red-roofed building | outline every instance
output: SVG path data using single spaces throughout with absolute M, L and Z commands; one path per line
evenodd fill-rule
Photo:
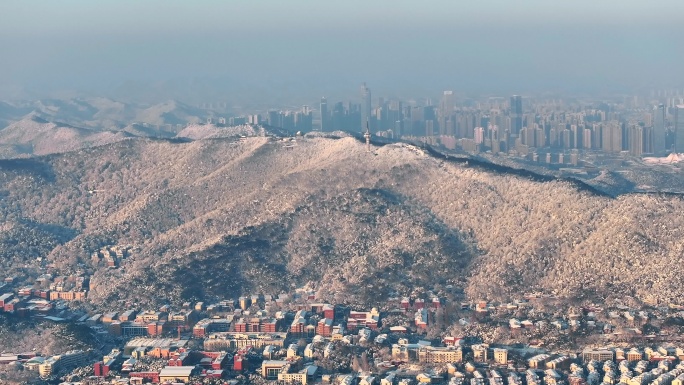
M 319 321 L 317 326 L 316 333 L 317 334 L 324 337 L 328 337 L 332 336 L 333 322 L 333 320 L 328 318 L 324 318 Z
M 163 334 L 165 330 L 166 321 L 159 321 L 157 322 L 153 322 L 149 323 L 147 328 L 149 337 L 150 336 L 158 336 Z
M 128 374 L 129 378 L 140 378 L 155 383 L 159 383 L 159 372 L 132 372 Z
M 369 312 L 361 312 L 351 311 L 348 318 L 347 323 L 347 330 L 354 330 L 362 328 L 368 328 L 372 330 L 377 330 L 379 321 L 379 314 L 378 309 L 374 308 Z
M 12 313 L 20 307 L 22 303 L 20 299 L 16 298 L 15 298 L 6 303 L 5 301 L 4 307 L 5 308 L 3 308 L 5 312 Z
M 222 352 L 216 357 L 215 357 L 211 363 L 211 368 L 214 370 L 219 370 L 227 367 L 229 361 L 229 357 L 227 353 L 223 352 Z
M 461 338 L 457 337 L 447 336 L 443 338 L 443 343 L 447 346 L 455 346 L 460 345 Z
M 242 371 L 247 369 L 247 365 L 246 362 L 241 355 L 237 354 L 236 354 L 233 359 L 233 370 L 236 371 Z
M 273 319 L 255 318 L 248 319 L 240 318 L 234 325 L 234 332 L 263 332 L 267 333 L 272 332 L 276 332 L 277 326 L 277 320 Z
M 168 366 L 187 366 L 189 363 L 189 356 L 187 352 L 182 352 L 184 353 L 176 353 L 172 355 L 168 362 Z
M 9 302 L 10 301 L 14 298 L 14 295 L 11 293 L 7 293 L 0 295 L 0 308 L 4 308 L 5 303 Z
M 106 377 L 109 372 L 109 366 L 105 364 L 101 361 L 94 363 L 94 372 L 95 376 L 102 377 Z
M 441 302 L 439 298 L 437 297 L 433 297 L 432 299 L 431 306 L 436 309 L 437 309 L 441 307 Z

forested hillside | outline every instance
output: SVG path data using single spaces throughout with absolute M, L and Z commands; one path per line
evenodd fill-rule
M 679 301 L 684 292 L 676 283 L 683 270 L 679 263 L 683 250 L 684 203 L 678 196 L 626 195 L 613 198 L 578 188 L 574 183 L 552 180 L 540 182 L 522 176 L 490 172 L 472 165 L 446 162 L 410 145 L 392 144 L 366 151 L 365 146 L 352 138 L 307 137 L 294 140 L 254 137 L 180 141 L 133 139 L 68 153 L 22 160 L 0 160 L 0 218 L 3 224 L 0 245 L 3 267 L 10 274 L 33 277 L 43 271 L 72 272 L 79 270 L 94 274 L 88 299 L 96 304 L 112 300 L 144 302 L 210 298 L 260 291 L 267 293 L 307 285 L 318 291 L 320 296 L 348 302 L 381 303 L 385 298 L 439 285 L 462 287 L 471 298 L 509 299 L 534 290 L 575 298 L 617 297 L 642 301 Z M 92 252 L 106 245 L 129 245 L 136 251 L 117 268 L 108 269 L 90 259 Z

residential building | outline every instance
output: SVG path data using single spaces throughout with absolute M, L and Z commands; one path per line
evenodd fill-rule
M 507 364 L 508 360 L 508 350 L 506 349 L 499 348 L 495 348 L 493 349 L 494 357 L 494 361 L 499 364 L 503 365 Z
M 333 326 L 333 320 L 328 318 L 324 318 L 319 321 L 317 325 L 316 332 L 317 335 L 322 335 L 320 336 L 328 337 L 332 336 Z
M 418 361 L 422 363 L 448 363 L 461 362 L 463 359 L 463 353 L 461 347 L 455 347 L 451 346 L 445 347 L 438 347 L 426 346 L 418 349 Z M 399 350 L 397 356 L 402 356 L 401 351 Z
M 52 356 L 46 359 L 43 363 L 38 366 L 39 373 L 41 377 L 47 377 L 56 372 L 63 369 L 70 369 L 82 365 L 86 357 L 85 351 L 75 350 L 59 355 Z
M 312 343 L 308 343 L 304 350 L 304 357 L 307 358 L 312 359 L 314 356 L 315 349 Z
M 604 349 L 585 349 L 582 353 L 582 358 L 584 362 L 588 362 L 592 360 L 601 361 L 606 361 L 614 359 L 614 353 L 612 350 Z
M 478 344 L 472 346 L 473 353 L 473 357 L 476 362 L 484 362 L 488 361 L 488 355 L 489 345 L 485 344 Z
M 559 357 L 552 359 L 554 360 L 548 361 L 545 365 L 547 369 L 556 370 L 565 369 L 569 368 L 569 366 L 571 362 L 568 356 L 559 356 Z
M 372 330 L 377 330 L 379 321 L 379 312 L 377 308 L 372 308 L 370 312 L 364 312 L 350 311 L 349 316 L 347 322 L 347 330 L 354 330 L 362 328 L 368 328 Z
M 303 369 L 297 371 L 294 366 L 290 364 L 288 364 L 280 370 L 277 377 L 279 382 L 286 383 L 304 385 L 315 380 L 318 371 L 318 367 L 314 365 L 309 365 Z
M 285 366 L 289 365 L 289 361 L 281 360 L 263 360 L 261 368 L 261 376 L 268 380 L 273 380 L 277 379 L 280 372 Z
M 204 346 L 205 350 L 210 351 L 233 350 L 250 346 L 254 348 L 262 348 L 268 345 L 272 345 L 282 347 L 287 336 L 287 333 L 245 333 L 224 332 L 220 333 L 214 333 L 205 339 Z
M 546 354 L 540 354 L 535 356 L 534 356 L 528 360 L 528 366 L 533 369 L 536 369 L 544 367 L 545 363 L 550 359 L 550 355 Z
M 234 323 L 234 332 L 262 332 L 269 333 L 276 332 L 277 327 L 277 323 L 276 319 L 270 318 L 266 319 L 257 317 L 253 317 L 248 319 L 242 318 Z
M 633 362 L 637 362 L 642 360 L 643 358 L 643 354 L 640 350 L 636 348 L 632 348 L 627 352 L 626 357 L 627 361 Z

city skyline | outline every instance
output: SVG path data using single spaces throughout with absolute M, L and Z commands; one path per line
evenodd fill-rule
M 526 98 L 520 95 L 474 99 L 456 98 L 453 90 L 445 90 L 439 99 L 425 98 L 419 103 L 414 100 L 407 102 L 401 99 L 380 97 L 372 99 L 370 86 L 363 81 L 357 102 L 332 101 L 332 109 L 328 109 L 328 98 L 322 96 L 318 112 L 305 105 L 300 109 L 269 109 L 267 117 L 252 118 L 259 115 L 250 115 L 246 118 L 237 116 L 230 119 L 227 125 L 259 122 L 291 131 L 307 132 L 312 131 L 346 131 L 364 134 L 368 126 L 372 135 L 423 142 L 453 150 L 461 149 L 467 152 L 489 151 L 494 154 L 505 153 L 538 162 L 578 164 L 581 159 L 579 151 L 590 151 L 617 154 L 625 152 L 637 157 L 648 155 L 663 156 L 684 147 L 684 124 L 682 120 L 684 105 L 684 90 L 654 90 L 646 97 L 636 95 L 623 97 L 620 102 L 566 100 Z

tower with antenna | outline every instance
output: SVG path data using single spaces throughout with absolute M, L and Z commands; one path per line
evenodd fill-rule
M 366 124 L 366 132 L 364 133 L 364 137 L 366 142 L 366 146 L 367 152 L 371 152 L 370 141 L 371 136 L 369 126 L 369 122 L 367 119 Z

